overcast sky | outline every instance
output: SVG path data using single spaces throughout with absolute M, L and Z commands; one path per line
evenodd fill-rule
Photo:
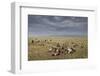
M 88 19 L 87 17 L 83 17 L 69 16 L 53 16 L 39 15 L 28 15 L 28 30 L 29 36 L 40 36 L 55 35 L 66 35 L 64 36 L 71 35 L 82 36 L 86 35 L 85 36 L 87 35 L 88 23 Z

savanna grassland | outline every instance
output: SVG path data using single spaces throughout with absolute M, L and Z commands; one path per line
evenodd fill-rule
M 47 60 L 62 59 L 75 59 L 84 58 L 88 58 L 88 42 L 87 37 L 51 37 L 47 36 L 45 37 L 39 36 L 41 37 L 29 37 L 28 40 L 28 59 L 29 61 L 36 60 Z M 75 52 L 71 53 L 67 53 L 65 52 L 58 54 L 60 55 L 53 56 L 51 52 L 49 52 L 50 47 L 57 47 L 57 45 L 59 42 L 59 47 L 63 47 L 62 46 L 65 48 L 69 47 L 70 48 L 74 48 Z

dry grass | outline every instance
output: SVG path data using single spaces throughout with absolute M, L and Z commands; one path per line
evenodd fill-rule
M 88 40 L 87 42 L 87 37 L 36 37 L 38 38 L 34 37 L 30 37 L 32 38 L 29 38 L 28 43 L 28 59 L 29 61 L 34 60 L 46 60 L 61 59 L 71 59 L 84 58 L 88 58 L 88 46 L 87 48 L 88 44 L 87 46 Z M 75 52 L 72 54 L 62 54 L 58 56 L 52 56 L 50 52 L 48 52 L 48 49 L 52 46 L 56 46 L 58 42 L 59 43 L 61 44 L 59 45 L 63 45 L 63 44 L 68 47 L 73 47 L 73 43 L 79 45 L 75 47 L 76 52 Z M 32 40 L 34 40 L 34 43 L 32 43 Z M 35 41 L 40 41 L 38 43 Z

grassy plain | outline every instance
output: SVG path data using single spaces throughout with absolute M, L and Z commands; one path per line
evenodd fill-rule
M 63 59 L 75 59 L 84 58 L 88 58 L 88 42 L 87 37 L 74 37 L 76 36 L 70 37 L 62 37 L 56 36 L 58 37 L 53 36 L 55 37 L 51 36 L 52 37 L 48 36 L 43 36 L 45 37 L 39 36 L 41 37 L 29 37 L 28 40 L 28 59 L 29 61 L 36 60 L 48 60 Z M 49 48 L 53 46 L 56 46 L 57 44 L 58 42 L 62 47 L 63 43 L 66 47 L 73 47 L 74 44 L 78 45 L 75 47 L 76 52 L 75 52 L 72 54 L 62 54 L 58 56 L 52 56 L 50 52 L 48 52 Z M 33 43 L 32 41 L 33 39 Z

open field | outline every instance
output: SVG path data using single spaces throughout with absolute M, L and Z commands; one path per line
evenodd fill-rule
M 29 61 L 34 60 L 47 60 L 62 59 L 75 59 L 84 58 L 88 58 L 88 44 L 87 37 L 48 37 L 50 36 L 46 37 L 44 37 L 40 36 L 42 37 L 29 37 L 28 40 L 28 59 Z M 75 50 L 74 52 L 70 53 L 69 53 L 64 50 L 63 52 L 61 48 L 60 51 L 61 52 L 56 55 L 55 52 L 53 55 L 53 51 L 49 51 L 49 50 L 51 47 L 55 47 L 60 48 L 64 47 L 64 49 L 67 48 L 71 48 Z

